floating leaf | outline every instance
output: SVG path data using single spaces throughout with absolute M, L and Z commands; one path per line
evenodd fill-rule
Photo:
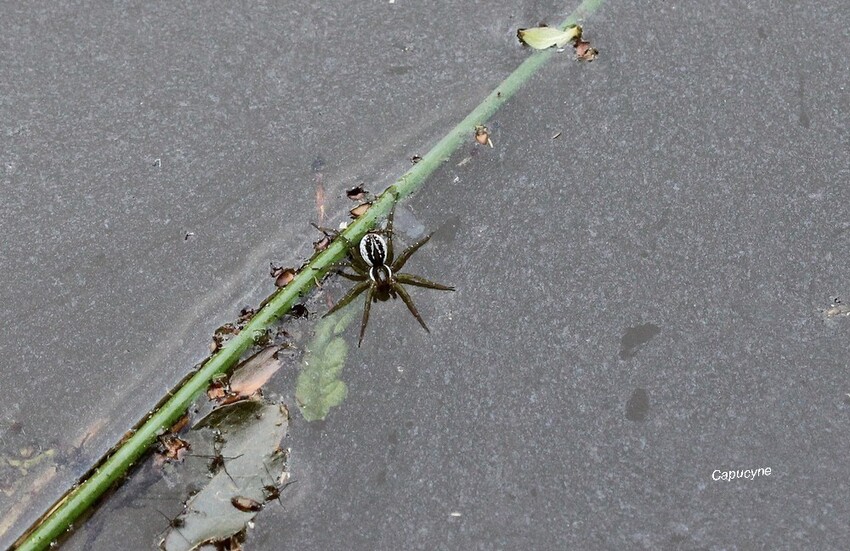
M 580 39 L 582 32 L 582 28 L 577 25 L 572 25 L 563 30 L 553 27 L 547 27 L 545 26 L 521 29 L 517 30 L 517 37 L 522 43 L 539 50 L 547 49 L 551 47 L 556 47 L 561 48 L 572 41 Z
M 260 411 L 264 406 L 264 402 L 260 399 L 256 400 L 252 399 L 228 403 L 214 408 L 207 414 L 196 421 L 192 428 L 199 429 L 208 427 L 213 428 L 218 428 L 225 420 L 230 424 L 234 424 L 240 422 L 247 423 L 252 416 L 258 415 Z
M 183 513 L 173 522 L 162 543 L 162 548 L 168 551 L 191 551 L 206 543 L 223 541 L 243 531 L 268 499 L 266 488 L 275 485 L 284 467 L 285 455 L 279 452 L 278 447 L 288 428 L 288 414 L 286 408 L 281 405 L 244 401 L 231 405 L 227 415 L 207 422 L 220 431 L 224 442 L 220 455 L 225 458 L 225 468 L 213 476 L 207 485 L 190 499 Z

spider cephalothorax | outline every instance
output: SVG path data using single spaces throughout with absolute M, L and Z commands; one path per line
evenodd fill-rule
M 404 288 L 403 284 L 441 290 L 454 291 L 453 287 L 442 285 L 414 275 L 400 272 L 410 256 L 430 239 L 430 235 L 421 239 L 403 251 L 397 259 L 393 255 L 393 236 L 392 231 L 394 211 L 395 205 L 387 219 L 386 229 L 380 231 L 367 233 L 360 241 L 359 246 L 349 243 L 350 266 L 356 273 L 338 272 L 344 277 L 359 282 L 325 315 L 329 315 L 347 305 L 363 292 L 367 291 L 358 344 L 362 343 L 372 303 L 400 297 L 410 311 L 426 332 L 430 332 L 415 306 L 413 300 Z

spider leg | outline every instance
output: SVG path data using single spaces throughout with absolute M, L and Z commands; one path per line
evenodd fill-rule
M 385 230 L 386 234 L 387 246 L 387 263 L 392 264 L 394 256 L 393 255 L 393 228 L 394 214 L 397 202 L 394 202 L 387 219 L 387 224 Z
M 326 269 L 326 274 L 341 268 L 351 267 L 359 274 L 368 275 L 370 267 L 362 259 L 356 246 L 342 234 L 337 232 L 337 237 L 345 242 L 347 253 L 350 259 L 349 261 L 343 260 L 329 264 Z M 320 268 L 313 267 L 312 270 L 320 270 Z
M 360 256 L 358 251 L 352 249 L 348 251 L 351 258 L 350 266 L 359 272 L 367 273 L 368 274 L 370 267 Z
M 371 286 L 371 281 L 365 280 L 356 285 L 326 313 L 323 317 L 326 317 L 337 311 L 348 304 L 364 291 Z
M 350 265 L 359 272 L 362 272 L 368 274 L 370 267 L 363 259 L 360 254 L 358 247 L 356 245 L 345 238 L 342 238 L 346 241 L 348 248 L 348 254 L 351 260 Z
M 361 325 L 360 333 L 358 343 L 358 348 L 360 347 L 365 334 L 365 330 L 368 322 L 370 311 L 371 305 L 373 301 L 375 289 L 374 286 L 370 286 L 366 297 Z M 367 281 L 366 283 L 372 283 Z
M 396 279 L 399 283 L 422 287 L 439 290 L 455 291 L 454 287 L 443 285 L 412 274 L 400 273 L 396 275 Z
M 338 233 L 338 237 L 345 242 L 347 249 L 347 253 L 350 259 L 349 263 L 342 262 L 342 266 L 349 266 L 356 270 L 359 273 L 368 274 L 370 267 L 362 258 L 359 253 L 359 249 L 357 245 L 340 233 Z
M 352 274 L 338 270 L 337 274 L 347 279 L 354 281 L 360 281 L 358 282 L 366 281 L 369 279 L 367 275 L 356 273 L 358 274 Z
M 392 264 L 391 268 L 395 273 L 399 272 L 411 255 L 422 246 L 431 238 L 431 233 L 413 244 L 406 249 L 402 253 Z
M 324 227 L 325 226 L 320 226 L 310 221 L 310 225 L 327 237 L 334 238 L 340 234 L 340 232 L 332 228 Z
M 430 331 L 422 318 L 418 312 L 412 299 L 405 289 L 398 283 L 394 282 L 392 285 L 393 290 L 398 294 L 411 312 L 425 330 L 426 332 L 430 333 Z

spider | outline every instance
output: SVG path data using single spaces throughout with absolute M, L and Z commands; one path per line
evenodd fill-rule
M 337 272 L 342 276 L 358 283 L 324 315 L 328 316 L 347 305 L 363 292 L 367 292 L 361 324 L 358 346 L 362 343 L 368 321 L 372 303 L 400 297 L 410 311 L 426 332 L 430 331 L 418 311 L 412 299 L 403 285 L 409 285 L 439 290 L 454 291 L 453 287 L 442 285 L 415 275 L 400 272 L 410 256 L 431 239 L 430 234 L 411 245 L 394 260 L 393 247 L 393 230 L 394 204 L 388 217 L 385 229 L 368 233 L 360 240 L 358 248 L 348 240 L 348 252 L 351 262 L 344 265 L 352 268 L 357 273 Z

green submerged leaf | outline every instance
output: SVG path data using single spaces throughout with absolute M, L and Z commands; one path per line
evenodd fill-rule
M 308 346 L 301 371 L 297 379 L 296 400 L 304 418 L 308 421 L 324 420 L 332 408 L 341 404 L 347 396 L 347 385 L 340 379 L 349 348 L 347 343 L 340 335 L 351 322 L 357 310 L 352 306 L 348 306 L 340 312 L 323 319 L 317 326 L 315 336 Z

